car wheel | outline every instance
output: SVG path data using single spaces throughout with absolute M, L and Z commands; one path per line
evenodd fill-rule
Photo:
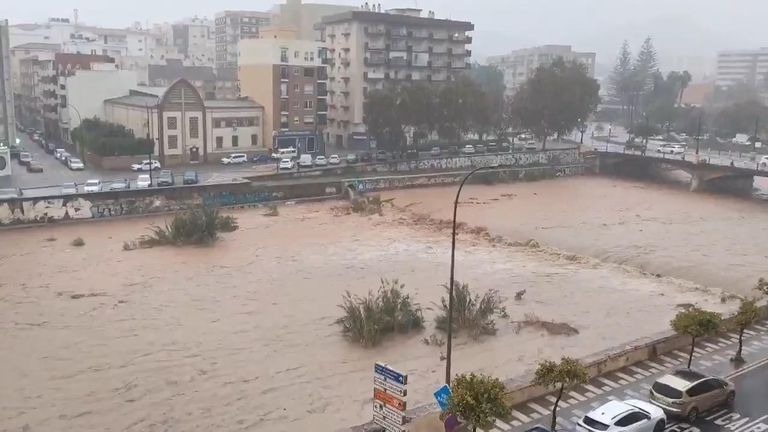
M 654 427 L 653 432 L 663 432 L 666 426 L 665 420 L 662 419 L 657 422 Z
M 693 407 L 688 413 L 686 417 L 687 421 L 691 424 L 695 422 L 698 417 L 699 412 L 697 408 Z
M 732 405 L 735 399 L 735 393 L 736 392 L 733 391 L 729 392 L 726 398 L 726 405 Z

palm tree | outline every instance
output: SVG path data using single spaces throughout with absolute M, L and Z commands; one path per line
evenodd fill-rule
M 690 83 L 692 79 L 691 74 L 686 70 L 681 73 L 679 78 L 680 82 L 680 91 L 678 101 L 678 106 L 682 106 L 682 100 L 683 94 L 685 90 Z

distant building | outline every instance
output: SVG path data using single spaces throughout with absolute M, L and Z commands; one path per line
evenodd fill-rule
M 751 86 L 760 87 L 766 82 L 768 82 L 768 47 L 754 50 L 742 50 L 722 51 L 717 53 L 716 87 L 727 88 L 739 83 L 744 83 Z
M 10 41 L 7 20 L 0 20 L 0 143 L 15 144 L 16 135 L 14 105 L 14 97 L 12 75 L 11 70 Z M 6 171 L 6 167 L 3 166 L 0 171 Z M 7 161 L 4 157 L 3 161 Z
M 704 83 L 692 83 L 687 86 L 683 92 L 681 103 L 684 106 L 689 106 L 700 107 L 711 101 L 715 90 L 715 82 L 706 82 Z
M 193 66 L 215 66 L 215 27 L 214 22 L 206 18 L 193 17 L 171 25 L 172 35 L 172 41 L 173 45 L 183 57 L 184 63 Z
M 233 152 L 254 154 L 266 150 L 263 132 L 263 108 L 255 102 L 247 99 L 222 101 L 214 100 L 203 100 L 195 87 L 182 78 L 169 86 L 160 96 L 131 90 L 127 95 L 104 101 L 105 120 L 123 125 L 136 135 L 149 137 L 155 140 L 155 152 L 164 166 L 194 162 L 213 162 Z
M 304 40 L 274 39 L 271 33 L 266 33 L 263 39 L 244 40 L 240 42 L 239 69 L 239 80 L 242 94 L 251 98 L 264 106 L 264 125 L 266 137 L 271 137 L 290 132 L 313 132 L 318 140 L 327 126 L 327 70 L 323 62 L 325 48 L 321 42 Z M 290 36 L 291 32 L 275 29 L 275 35 Z M 313 144 L 307 152 L 313 152 L 320 147 Z
M 494 65 L 503 71 L 506 90 L 508 95 L 514 94 L 520 86 L 532 76 L 538 67 L 548 65 L 557 58 L 561 58 L 567 61 L 576 60 L 585 66 L 588 76 L 594 77 L 596 54 L 591 52 L 575 52 L 570 45 L 545 45 L 536 47 L 516 50 L 504 55 L 489 56 L 487 60 L 489 65 Z
M 221 69 L 229 69 L 236 70 L 238 63 L 238 44 L 241 39 L 253 39 L 259 37 L 259 28 L 270 25 L 270 14 L 266 12 L 246 11 L 224 11 L 216 14 L 215 21 L 215 52 L 216 58 L 215 65 L 218 72 Z
M 188 81 L 196 88 L 204 99 L 234 99 L 238 97 L 238 90 L 236 77 L 223 71 L 222 76 L 217 76 L 212 66 L 187 66 L 183 64 L 181 60 L 173 59 L 169 59 L 163 64 L 154 64 L 148 65 L 148 85 L 155 87 L 167 87 L 180 78 Z
M 321 22 L 323 17 L 359 9 L 359 7 L 344 5 L 323 4 L 315 3 L 303 3 L 302 0 L 287 0 L 285 4 L 276 5 L 272 11 L 272 25 L 284 27 L 293 27 L 296 31 L 296 39 L 311 40 L 319 40 L 322 32 L 315 27 Z
M 473 38 L 466 33 L 475 29 L 471 22 L 436 19 L 433 11 L 421 17 L 421 9 L 402 8 L 380 12 L 379 8 L 369 8 L 323 17 L 319 26 L 328 50 L 327 62 L 329 67 L 328 132 L 334 145 L 354 148 L 369 146 L 365 122 L 364 103 L 368 90 L 384 88 L 385 83 L 402 83 L 417 81 L 441 83 L 453 79 L 469 69 L 471 52 L 468 48 Z

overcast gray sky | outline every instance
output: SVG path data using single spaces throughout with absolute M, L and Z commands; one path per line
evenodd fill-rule
M 611 66 L 623 38 L 628 39 L 633 47 L 638 47 L 647 34 L 651 36 L 667 68 L 678 68 L 675 57 L 694 56 L 714 58 L 715 52 L 722 49 L 756 48 L 768 45 L 768 33 L 765 29 L 765 18 L 768 14 L 768 0 L 387 0 L 381 2 L 383 9 L 406 6 L 435 10 L 438 16 L 472 21 L 476 26 L 473 50 L 480 58 L 518 48 L 547 43 L 570 44 L 581 51 L 598 51 L 598 63 Z M 22 1 L 4 0 L 0 11 L 13 23 L 43 21 L 51 16 L 72 17 L 72 8 L 78 8 L 81 21 L 94 25 L 126 27 L 135 21 L 146 22 L 174 21 L 185 16 L 212 16 L 219 10 L 230 9 L 268 10 L 280 0 L 76 0 L 32 0 Z M 313 2 L 359 5 L 359 0 L 316 0 Z M 178 5 L 182 5 L 182 12 L 177 12 Z

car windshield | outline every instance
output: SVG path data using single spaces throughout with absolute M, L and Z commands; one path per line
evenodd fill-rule
M 96 181 L 90 180 L 85 183 L 85 186 L 97 186 L 99 183 L 99 181 Z
M 660 382 L 655 382 L 652 387 L 652 390 L 656 393 L 664 397 L 671 399 L 680 399 L 684 396 L 682 391 L 671 386 Z
M 585 416 L 583 419 L 583 423 L 589 427 L 596 430 L 601 431 L 606 431 L 609 427 L 609 425 L 600 422 L 596 420 L 589 416 Z
M 188 171 L 184 173 L 184 177 L 189 178 L 194 178 L 196 175 L 196 173 L 191 171 Z
M 81 163 L 81 161 L 79 159 L 75 158 L 70 158 L 70 163 L 74 163 L 73 164 L 77 163 Z

